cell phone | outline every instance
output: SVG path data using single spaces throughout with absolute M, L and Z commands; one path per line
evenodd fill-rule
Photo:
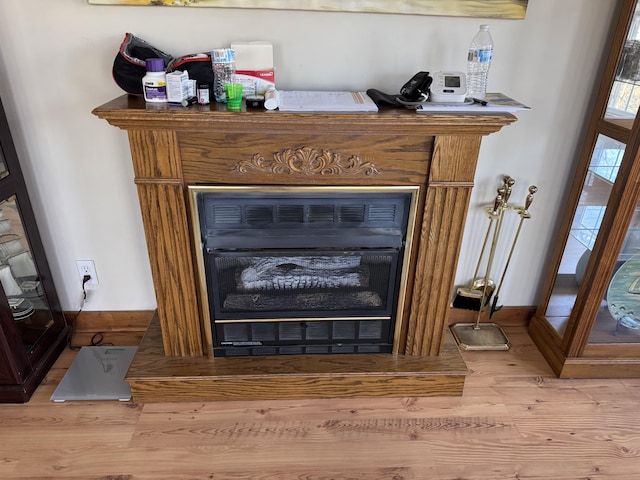
M 423 95 L 427 95 L 433 79 L 429 74 L 429 72 L 422 71 L 417 73 L 407 82 L 403 86 L 400 91 L 400 94 L 403 100 L 411 102 L 417 101 L 423 98 Z

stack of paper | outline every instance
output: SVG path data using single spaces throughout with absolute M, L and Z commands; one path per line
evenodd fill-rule
M 430 102 L 426 102 L 417 107 L 416 111 L 420 113 L 484 113 L 513 112 L 521 110 L 529 110 L 529 107 L 501 93 L 487 93 L 483 99 L 474 101 L 473 100 L 462 103 L 446 103 L 448 104 Z
M 280 99 L 279 110 L 289 112 L 378 112 L 377 106 L 365 92 L 333 91 L 288 91 L 279 91 Z

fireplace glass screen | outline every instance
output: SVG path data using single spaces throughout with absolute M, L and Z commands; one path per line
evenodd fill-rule
M 295 252 L 287 250 L 263 252 L 211 252 L 208 257 L 212 269 L 214 313 L 216 319 L 259 318 L 290 317 L 349 316 L 376 315 L 390 317 L 392 310 L 393 289 L 398 251 L 345 251 Z
M 323 193 L 317 190 L 267 192 L 243 189 L 239 191 L 206 191 L 196 194 L 210 314 L 214 339 L 214 354 L 218 356 L 329 353 L 391 353 L 412 193 L 402 192 L 338 192 Z

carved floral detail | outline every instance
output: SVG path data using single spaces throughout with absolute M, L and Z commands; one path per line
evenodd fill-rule
M 362 161 L 358 155 L 352 155 L 345 160 L 340 153 L 334 153 L 324 149 L 320 150 L 306 146 L 299 148 L 282 150 L 273 154 L 273 159 L 265 159 L 263 155 L 259 153 L 254 154 L 251 160 L 244 160 L 237 163 L 234 170 L 244 174 L 251 170 L 255 170 L 275 174 L 324 175 L 354 175 L 359 174 L 372 175 L 380 173 L 374 163 Z

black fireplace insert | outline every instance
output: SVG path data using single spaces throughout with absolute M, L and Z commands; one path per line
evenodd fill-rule
M 195 192 L 215 356 L 268 355 L 324 353 L 388 353 L 392 351 L 407 238 L 415 190 L 403 188 L 374 189 L 353 187 L 348 189 L 314 188 L 294 188 L 210 187 Z

